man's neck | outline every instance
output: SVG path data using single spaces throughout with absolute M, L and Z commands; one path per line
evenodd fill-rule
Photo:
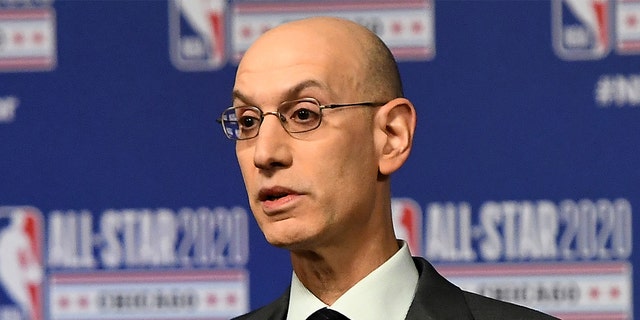
M 292 265 L 296 275 L 308 290 L 327 305 L 331 305 L 348 290 L 395 254 L 399 248 L 394 236 L 392 235 L 378 241 L 366 241 L 359 245 L 349 245 L 345 244 L 335 247 L 316 250 L 300 250 L 291 252 Z

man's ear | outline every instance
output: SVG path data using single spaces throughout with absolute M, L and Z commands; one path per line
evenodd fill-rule
M 412 146 L 412 142 L 416 125 L 416 114 L 414 106 L 408 99 L 402 98 L 397 98 L 392 100 L 380 108 L 376 114 L 375 119 L 375 132 L 376 146 L 379 153 L 379 173 L 385 175 L 389 175 L 399 169 L 404 163 L 408 157 Z

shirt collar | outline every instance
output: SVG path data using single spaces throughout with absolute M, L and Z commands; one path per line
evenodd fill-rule
M 287 320 L 304 320 L 312 313 L 323 307 L 329 307 L 340 312 L 352 320 L 369 319 L 379 319 L 400 320 L 405 318 L 414 296 L 418 280 L 418 274 L 407 245 L 404 241 L 400 241 L 402 246 L 390 259 L 357 283 L 340 297 L 332 306 L 327 306 L 310 292 L 300 281 L 294 271 L 292 279 L 290 298 Z

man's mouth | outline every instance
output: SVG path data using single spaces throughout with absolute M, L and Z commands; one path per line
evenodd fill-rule
M 258 195 L 258 199 L 260 202 L 265 213 L 269 215 L 275 214 L 284 210 L 291 207 L 291 204 L 296 202 L 299 197 L 300 193 L 283 187 L 274 187 L 268 188 L 261 189 Z
M 262 189 L 259 193 L 258 199 L 262 202 L 269 201 L 275 201 L 281 199 L 290 195 L 295 194 L 295 192 L 286 188 L 280 187 L 273 187 L 275 188 L 270 188 Z

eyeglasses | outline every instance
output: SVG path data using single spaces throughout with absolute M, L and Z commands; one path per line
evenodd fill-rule
M 281 103 L 277 111 L 268 112 L 264 112 L 259 108 L 255 106 L 248 106 L 228 107 L 216 121 L 221 123 L 225 136 L 232 140 L 244 140 L 255 138 L 259 133 L 259 129 L 265 116 L 270 115 L 276 116 L 285 130 L 291 134 L 300 133 L 311 131 L 319 127 L 322 120 L 322 111 L 325 109 L 333 109 L 342 107 L 359 106 L 377 107 L 386 104 L 378 102 L 364 102 L 321 105 L 315 98 L 304 98 Z

